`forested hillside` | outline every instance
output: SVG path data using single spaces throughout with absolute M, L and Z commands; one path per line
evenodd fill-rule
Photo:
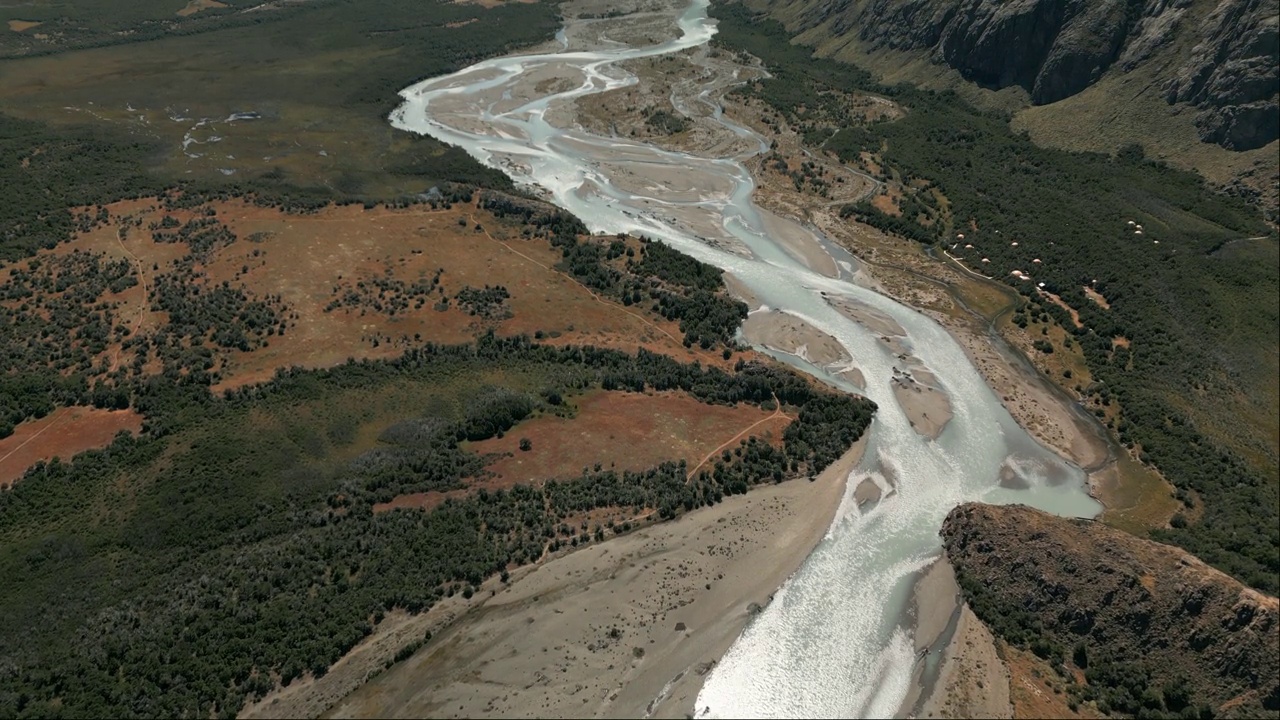
M 1275 236 L 1242 200 L 1212 192 L 1199 177 L 1143 158 L 1139 150 L 1108 156 L 1042 148 L 1010 130 L 1007 117 L 973 108 L 953 94 L 924 91 L 905 85 L 884 88 L 858 67 L 812 57 L 810 49 L 790 44 L 781 24 L 754 16 L 741 4 L 714 5 L 721 26 L 717 43 L 761 58 L 772 77 L 747 86 L 742 92 L 767 104 L 804 135 L 806 142 L 856 166 L 868 158 L 907 189 L 901 216 L 888 215 L 868 203 L 847 207 L 846 214 L 961 257 L 969 266 L 1009 283 L 1024 295 L 1023 314 L 1057 318 L 1083 350 L 1096 383 L 1076 390 L 1100 408 L 1120 408 L 1109 423 L 1124 443 L 1170 478 L 1187 508 L 1160 537 L 1179 544 L 1255 586 L 1274 591 L 1280 583 L 1280 513 L 1275 436 L 1280 274 Z M 849 112 L 845 93 L 869 93 L 893 99 L 907 110 L 901 120 L 868 122 Z M 1036 290 L 1041 283 L 1079 313 L 1081 325 Z M 1011 274 L 1016 270 L 1031 276 L 1029 282 Z M 1089 298 L 1099 293 L 1107 307 Z
M 942 527 L 944 546 L 966 601 L 997 636 L 1050 662 L 1056 687 L 1083 716 L 1155 718 L 1273 717 L 1280 709 L 1280 632 L 1277 599 L 1251 590 L 1173 547 L 1133 537 L 1099 523 L 1061 518 L 1023 506 L 993 506 L 971 503 L 952 509 Z
M 234 715 L 244 702 L 307 672 L 321 674 L 393 608 L 422 611 L 447 594 L 469 593 L 485 578 L 552 552 L 628 530 L 569 527 L 567 518 L 604 507 L 634 514 L 653 508 L 663 520 L 764 482 L 817 473 L 845 450 L 869 425 L 873 403 L 819 389 L 789 370 L 746 364 L 733 373 L 680 363 L 646 351 L 633 355 L 587 347 L 552 347 L 487 337 L 470 346 L 424 346 L 395 361 L 351 363 L 329 371 L 283 371 L 275 380 L 215 399 L 204 390 L 157 378 L 137 400 L 159 431 L 137 440 L 123 435 L 107 449 L 36 467 L 0 499 L 0 567 L 10 587 L 0 599 L 0 713 L 10 716 L 87 715 Z M 571 413 L 574 394 L 600 387 L 613 391 L 681 390 L 706 403 L 780 404 L 796 413 L 779 447 L 751 439 L 690 477 L 685 463 L 664 463 L 642 472 L 589 469 L 581 475 L 451 500 L 428 512 L 412 509 L 375 514 L 372 507 L 399 494 L 456 489 L 484 473 L 486 460 L 459 444 L 499 435 L 533 413 Z M 361 430 L 394 405 L 407 419 L 384 429 L 377 443 L 353 456 Z

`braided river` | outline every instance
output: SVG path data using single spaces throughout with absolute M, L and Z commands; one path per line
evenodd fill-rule
M 558 36 L 560 48 L 487 60 L 450 75 L 420 82 L 402 91 L 403 104 L 390 115 L 391 125 L 449 143 L 580 218 L 594 233 L 646 235 L 725 271 L 756 310 L 781 310 L 837 340 L 861 373 L 770 350 L 775 357 L 836 387 L 867 396 L 879 404 L 864 457 L 849 478 L 844 500 L 823 540 L 707 676 L 696 705 L 696 717 L 885 717 L 897 713 L 909 691 L 917 661 L 910 615 L 911 593 L 917 575 L 942 554 L 938 530 L 948 511 L 963 502 L 1023 503 L 1063 515 L 1092 517 L 1102 509 L 1087 493 L 1084 472 L 1043 447 L 1015 422 L 948 332 L 933 320 L 866 287 L 854 258 L 806 226 L 771 214 L 752 203 L 756 184 L 744 163 L 769 149 L 770 141 L 721 113 L 718 94 L 746 79 L 730 66 L 705 64 L 699 77 L 682 84 L 672 99 L 677 110 L 713 120 L 734 138 L 724 156 L 708 157 L 665 149 L 629 138 L 596 136 L 562 119 L 576 98 L 631 85 L 637 79 L 619 64 L 631 60 L 685 52 L 705 45 L 716 32 L 704 0 L 671 12 L 671 39 L 642 45 L 611 39 L 589 43 L 575 41 L 589 20 L 571 20 Z M 925 377 L 949 399 L 953 416 L 935 440 L 916 431 L 892 387 L 900 373 L 908 369 Z M 879 502 L 858 504 L 853 489 L 867 479 L 880 488 Z M 819 267 L 793 249 L 799 242 L 831 257 Z M 856 316 L 840 309 L 851 305 L 862 309 Z

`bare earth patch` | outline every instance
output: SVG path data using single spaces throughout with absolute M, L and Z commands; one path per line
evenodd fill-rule
M 57 457 L 65 461 L 86 450 L 103 447 L 111 443 L 117 433 L 123 430 L 136 434 L 141 430 L 143 416 L 129 410 L 110 410 L 81 407 L 58 408 L 43 418 L 19 424 L 12 435 L 0 441 L 0 488 L 7 487 L 17 481 L 28 468 L 40 461 L 47 461 Z
M 726 406 L 704 404 L 684 393 L 664 392 L 650 394 L 595 391 L 578 400 L 578 415 L 570 420 L 549 415 L 521 423 L 503 436 L 471 444 L 473 452 L 510 454 L 489 466 L 502 480 L 512 484 L 574 475 L 595 463 L 619 470 L 640 470 L 668 460 L 686 460 L 690 466 L 745 429 L 773 414 L 752 405 Z M 781 423 L 759 428 L 758 436 L 772 435 L 781 438 L 780 428 L 789 420 L 783 419 Z M 532 450 L 522 452 L 517 448 L 522 437 L 531 440 Z
M 214 392 L 270 379 L 280 367 L 324 368 L 354 359 L 394 357 L 423 342 L 465 343 L 490 330 L 505 336 L 526 334 L 554 344 L 587 344 L 632 352 L 641 347 L 679 359 L 726 367 L 754 352 L 739 353 L 726 360 L 721 353 L 683 346 L 680 326 L 638 306 L 628 308 L 585 287 L 556 267 L 562 256 L 545 238 L 524 236 L 522 227 L 466 203 L 435 211 L 425 204 L 402 209 L 342 206 L 300 216 L 239 201 L 221 201 L 191 209 L 166 209 L 161 199 L 149 198 L 109 204 L 109 219 L 56 248 L 0 270 L 0 284 L 17 271 L 49 257 L 88 252 L 108 260 L 128 260 L 139 282 L 119 292 L 101 295 L 124 334 L 109 338 L 94 367 L 110 370 L 134 366 L 137 345 L 126 350 L 124 342 L 160 331 L 170 320 L 148 297 L 160 276 L 177 271 L 191 250 L 186 241 L 156 242 L 152 229 L 181 226 L 193 220 L 215 220 L 236 236 L 234 242 L 214 247 L 194 262 L 197 286 L 228 285 L 254 299 L 270 299 L 283 317 L 282 333 L 267 336 L 265 345 L 247 350 L 219 346 L 205 338 L 205 346 L 213 351 Z M 510 295 L 492 312 L 473 312 L 456 299 L 460 290 L 502 285 Z M 26 452 L 14 454 L 5 473 L 18 478 L 28 465 Z M 697 415 L 678 402 L 652 421 L 661 424 L 683 414 Z M 140 366 L 143 375 L 164 370 L 155 353 Z M 687 452 L 673 451 L 662 459 L 684 457 L 695 463 L 698 444 Z M 735 409 L 729 416 L 744 419 L 727 437 L 749 424 Z M 602 448 L 596 457 L 607 463 L 613 455 Z M 438 500 L 419 499 L 413 502 L 422 507 Z M 708 423 L 720 417 L 711 411 Z
M 220 281 L 249 266 L 240 278 L 246 287 L 262 294 L 278 293 L 297 315 L 296 326 L 265 349 L 234 355 L 227 364 L 228 385 L 269 379 L 275 368 L 295 364 L 318 367 L 337 364 L 349 358 L 398 356 L 409 343 L 428 340 L 445 343 L 465 342 L 492 328 L 500 335 L 539 334 L 551 342 L 591 344 L 633 351 L 640 345 L 685 360 L 710 360 L 720 356 L 682 346 L 676 324 L 632 310 L 598 296 L 554 267 L 562 257 L 545 240 L 522 238 L 515 228 L 504 226 L 486 212 L 467 206 L 447 210 L 334 207 L 309 216 L 291 216 L 267 209 L 244 205 L 226 208 L 225 220 L 241 237 L 262 236 L 261 243 L 235 243 L 209 267 L 210 279 Z M 324 310 L 335 297 L 335 287 L 386 278 L 412 284 L 440 272 L 441 289 L 424 306 L 393 314 L 367 307 Z M 465 287 L 481 287 L 500 284 L 509 291 L 509 317 L 486 318 L 470 315 L 451 301 L 447 310 L 436 310 L 433 303 L 451 297 Z
M 15 19 L 13 20 L 9 20 L 7 24 L 10 30 L 14 32 L 22 32 L 42 25 L 43 23 L 39 21 L 28 21 Z
M 186 6 L 175 13 L 179 16 L 186 17 L 207 9 L 215 9 L 228 7 L 226 4 L 217 0 L 189 0 Z
M 1092 288 L 1084 285 L 1083 290 L 1085 295 L 1092 301 L 1104 309 L 1110 309 L 1110 306 L 1105 297 Z
M 597 295 L 555 267 L 562 257 L 545 239 L 522 237 L 520 229 L 468 204 L 435 211 L 424 205 L 401 209 L 341 206 L 299 216 L 238 201 L 210 203 L 215 218 L 238 236 L 235 243 L 216 249 L 197 266 L 210 286 L 226 282 L 257 297 L 277 296 L 289 317 L 285 334 L 269 337 L 267 346 L 249 351 L 219 348 L 216 391 L 270 379 L 278 367 L 322 368 L 354 359 L 394 357 L 419 342 L 462 343 L 492 329 L 500 335 L 541 334 L 547 342 L 589 344 L 632 351 L 641 346 L 686 361 L 727 365 L 719 353 L 684 347 L 678 325 L 637 307 L 632 309 Z M 127 338 L 159 328 L 168 318 L 152 309 L 144 294 L 149 280 L 171 271 L 190 250 L 184 242 L 153 242 L 149 227 L 169 215 L 180 223 L 203 216 L 203 210 L 165 210 L 157 199 L 112 203 L 109 221 L 48 252 L 55 254 L 90 251 L 128 260 L 141 270 L 142 283 L 106 300 L 117 304 L 114 312 L 132 329 Z M 504 312 L 491 317 L 472 315 L 453 298 L 463 288 L 502 285 L 511 293 Z M 439 285 L 431 293 L 400 308 L 376 307 L 379 283 L 414 285 L 439 275 Z M 348 291 L 362 291 L 366 286 L 365 302 L 333 306 Z M 113 343 L 105 353 L 123 365 L 133 358 Z M 14 269 L 23 263 L 0 272 L 0 282 Z
M 548 415 L 524 421 L 502 436 L 470 444 L 470 451 L 500 456 L 486 468 L 497 476 L 472 483 L 463 489 L 406 494 L 373 506 L 374 513 L 401 508 L 432 509 L 449 497 L 462 497 L 481 488 L 492 490 L 554 479 L 572 477 L 595 465 L 620 471 L 646 469 L 666 461 L 686 461 L 692 473 L 707 456 L 737 446 L 737 440 L 753 437 L 776 445 L 781 442 L 782 432 L 792 418 L 745 404 L 734 407 L 705 404 L 682 392 L 635 393 L 612 391 L 593 391 L 577 399 L 577 413 L 572 419 Z M 525 438 L 532 444 L 528 451 L 518 449 Z
M 889 194 L 879 194 L 872 198 L 871 202 L 874 207 L 887 215 L 896 217 L 901 216 L 902 213 L 893 196 Z
M 1069 313 L 1076 328 L 1082 328 L 1083 324 L 1080 319 L 1078 311 L 1067 303 L 1060 297 L 1054 293 L 1050 293 L 1042 289 L 1038 292 L 1043 296 Z

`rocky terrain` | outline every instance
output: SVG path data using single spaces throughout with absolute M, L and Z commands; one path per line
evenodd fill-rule
M 1129 73 L 1148 63 L 1162 68 L 1158 90 L 1169 104 L 1186 103 L 1199 110 L 1196 120 L 1201 139 L 1236 151 L 1262 147 L 1280 135 L 1280 111 L 1277 104 L 1277 53 L 1280 48 L 1276 4 L 1265 0 L 1221 0 L 1217 3 L 1186 0 L 1024 0 L 1002 3 L 979 0 L 839 0 L 808 4 L 794 29 L 807 30 L 821 25 L 832 36 L 854 35 L 868 48 L 926 52 L 933 62 L 947 65 L 971 81 L 988 88 L 1023 87 L 1035 105 L 1055 103 L 1085 90 L 1108 73 Z
M 1025 507 L 966 504 L 951 511 L 940 532 L 966 601 L 999 638 L 1051 661 L 1068 681 L 1071 702 L 1092 706 L 1104 714 L 1179 714 L 1188 712 L 1221 717 L 1273 717 L 1280 709 L 1280 627 L 1277 599 L 1254 591 L 1176 548 L 1137 538 L 1096 522 L 1064 519 Z

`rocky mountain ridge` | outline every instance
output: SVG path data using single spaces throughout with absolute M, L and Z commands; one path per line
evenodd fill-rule
M 1196 124 L 1201 139 L 1235 151 L 1260 148 L 1280 137 L 1279 7 L 1270 0 L 901 0 L 802 0 L 801 6 L 769 0 L 769 11 L 787 15 L 789 28 L 799 33 L 820 28 L 824 35 L 838 37 L 853 34 L 868 48 L 926 53 L 932 61 L 956 69 L 965 79 L 993 90 L 1017 85 L 1026 89 L 1032 103 L 1039 105 L 1057 102 L 1081 92 L 1109 73 L 1129 73 L 1145 65 L 1154 66 L 1160 79 L 1156 90 L 1168 104 L 1182 103 L 1197 109 Z
M 1067 675 L 1079 670 L 1087 682 L 1074 690 L 1080 702 L 1093 702 L 1102 713 L 1133 714 L 1144 708 L 1148 715 L 1195 713 L 1220 717 L 1274 717 L 1280 710 L 1280 602 L 1253 590 L 1179 549 L 1135 537 L 1097 522 L 1061 518 L 1023 506 L 993 506 L 971 503 L 952 510 L 941 529 L 944 545 L 967 603 L 997 636 L 1059 664 Z

